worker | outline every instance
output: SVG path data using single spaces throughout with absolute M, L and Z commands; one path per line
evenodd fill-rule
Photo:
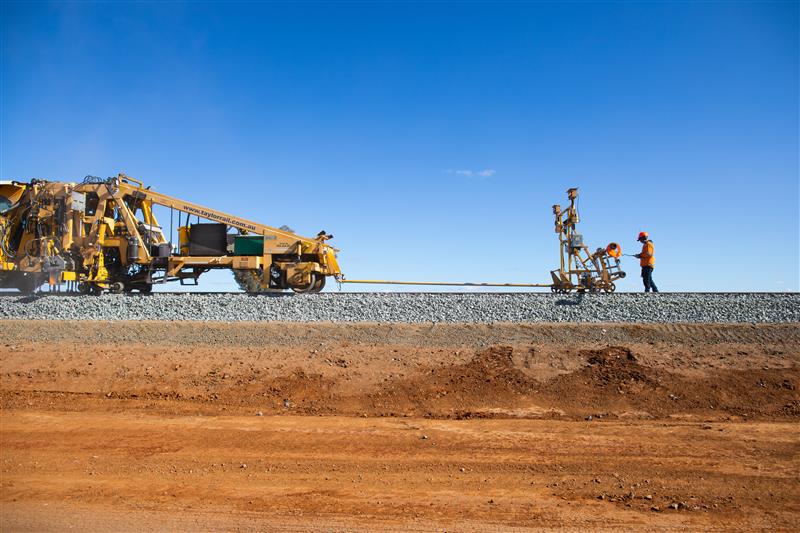
M 643 244 L 641 253 L 634 256 L 640 259 L 640 265 L 642 269 L 641 277 L 642 275 L 645 292 L 650 292 L 651 288 L 654 293 L 659 292 L 655 284 L 652 279 L 652 274 L 655 263 L 653 242 L 650 240 L 647 232 L 643 231 L 639 233 L 637 240 Z

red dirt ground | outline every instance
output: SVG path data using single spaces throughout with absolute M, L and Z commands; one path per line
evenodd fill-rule
M 0 341 L 1 527 L 3 531 L 346 530 L 485 530 L 572 529 L 800 530 L 800 347 L 800 325 L 421 325 L 122 323 L 4 321 Z

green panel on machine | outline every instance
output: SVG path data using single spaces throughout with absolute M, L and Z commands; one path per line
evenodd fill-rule
M 264 237 L 259 235 L 247 235 L 243 236 L 236 236 L 234 240 L 234 255 L 262 255 L 264 246 Z

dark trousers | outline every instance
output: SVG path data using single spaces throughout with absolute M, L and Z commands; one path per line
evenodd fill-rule
M 653 267 L 649 266 L 642 267 L 642 271 L 641 275 L 643 279 L 644 286 L 645 292 L 650 292 L 651 288 L 654 293 L 659 292 L 657 287 L 653 281 L 652 278 Z

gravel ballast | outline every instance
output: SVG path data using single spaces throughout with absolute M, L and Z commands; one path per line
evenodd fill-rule
M 499 323 L 568 322 L 669 323 L 775 323 L 800 322 L 800 293 L 692 293 L 559 295 L 535 293 L 325 293 L 314 295 L 288 295 L 272 296 L 239 294 L 155 294 L 149 295 L 60 296 L 43 294 L 34 296 L 0 295 L 0 318 L 42 320 L 115 320 L 212 321 L 225 322 L 248 321 L 420 323 Z

